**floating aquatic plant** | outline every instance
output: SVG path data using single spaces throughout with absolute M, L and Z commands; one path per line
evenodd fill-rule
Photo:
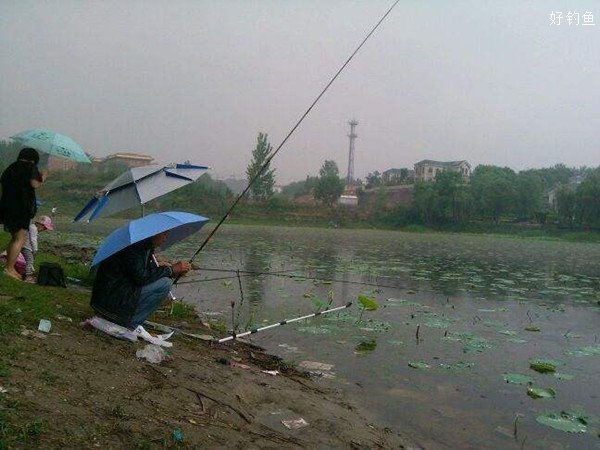
M 364 294 L 360 294 L 357 299 L 361 307 L 361 312 L 357 322 L 361 322 L 364 311 L 374 311 L 378 309 L 378 305 L 375 299 Z
M 527 395 L 533 398 L 533 399 L 546 398 L 554 398 L 556 397 L 556 393 L 554 389 L 550 388 L 545 389 L 541 388 L 537 388 L 529 387 L 527 390 Z
M 549 426 L 558 430 L 571 433 L 583 433 L 587 432 L 587 421 L 585 417 L 580 414 L 562 411 L 558 414 L 554 413 L 549 413 L 541 415 L 536 418 L 537 422 L 547 426 Z
M 534 379 L 530 376 L 521 374 L 513 373 L 505 373 L 504 375 L 503 373 L 503 378 L 507 383 L 523 385 L 526 384 L 532 384 Z
M 585 356 L 600 355 L 600 344 L 593 346 L 588 346 L 575 349 L 570 349 L 565 351 L 566 354 L 574 356 Z
M 377 343 L 375 339 L 366 339 L 359 342 L 360 343 L 355 346 L 355 353 L 362 354 L 368 353 L 373 351 L 377 348 Z
M 569 374 L 556 372 L 555 371 L 554 376 L 556 379 L 563 381 L 568 381 L 573 379 L 574 377 L 574 376 Z
M 552 373 L 556 371 L 556 366 L 560 364 L 559 362 L 552 360 L 542 359 L 530 360 L 530 368 L 540 373 Z
M 417 361 L 419 362 L 409 362 L 408 365 L 409 367 L 417 369 L 429 369 L 431 366 L 428 364 L 422 361 Z

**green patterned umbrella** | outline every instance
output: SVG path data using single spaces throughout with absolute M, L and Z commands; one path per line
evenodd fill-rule
M 17 134 L 10 137 L 24 147 L 30 147 L 42 152 L 48 153 L 50 155 L 56 156 L 84 163 L 92 163 L 81 146 L 70 138 L 50 130 L 40 129 L 32 129 Z

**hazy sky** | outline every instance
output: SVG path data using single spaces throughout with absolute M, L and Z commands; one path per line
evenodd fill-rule
M 315 97 L 393 1 L 371 0 L 188 0 L 46 1 L 0 0 L 0 139 L 29 128 L 47 127 L 71 136 L 93 155 L 101 156 L 120 151 L 148 153 L 161 162 L 191 161 L 212 166 L 217 176 L 244 175 L 259 130 L 267 133 L 275 148 Z M 600 0 L 412 1 L 402 0 L 323 98 L 274 160 L 279 184 L 316 174 L 325 159 L 334 159 L 345 177 L 347 164 L 349 119 L 358 119 L 354 173 L 361 178 L 371 171 L 412 165 L 422 159 L 456 160 L 509 166 L 517 170 L 563 162 L 568 165 L 600 166 Z M 568 8 L 580 13 L 580 26 L 566 24 Z M 564 12 L 561 24 L 551 26 L 549 16 L 553 10 Z M 592 12 L 595 26 L 582 26 L 584 12 Z

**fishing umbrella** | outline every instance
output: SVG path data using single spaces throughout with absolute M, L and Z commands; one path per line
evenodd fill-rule
M 45 129 L 32 129 L 11 136 L 11 138 L 20 144 L 24 147 L 30 147 L 47 154 L 85 163 L 92 163 L 81 146 L 68 137 L 53 131 Z
M 210 167 L 187 164 L 177 164 L 173 166 L 148 165 L 129 169 L 107 185 L 96 195 L 92 198 L 76 216 L 73 221 L 78 221 L 85 218 L 89 221 L 102 216 L 109 216 L 123 210 L 138 206 L 142 206 L 149 201 L 193 182 L 197 180 Z
M 104 241 L 97 251 L 92 261 L 92 266 L 95 266 L 104 260 L 131 245 L 144 240 L 162 232 L 168 231 L 168 238 L 161 248 L 164 249 L 200 230 L 209 219 L 205 217 L 184 212 L 170 211 L 166 212 L 154 213 L 144 217 L 131 221 L 127 224 L 113 231 Z

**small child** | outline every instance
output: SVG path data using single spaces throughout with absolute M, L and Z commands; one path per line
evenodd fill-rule
M 38 233 L 47 230 L 51 232 L 54 228 L 51 218 L 47 216 L 41 216 L 39 219 L 29 226 L 29 228 L 24 245 L 23 246 L 21 252 L 26 262 L 25 274 L 24 281 L 31 283 L 35 283 L 36 281 L 34 275 L 35 271 L 34 266 L 34 255 L 38 250 Z

